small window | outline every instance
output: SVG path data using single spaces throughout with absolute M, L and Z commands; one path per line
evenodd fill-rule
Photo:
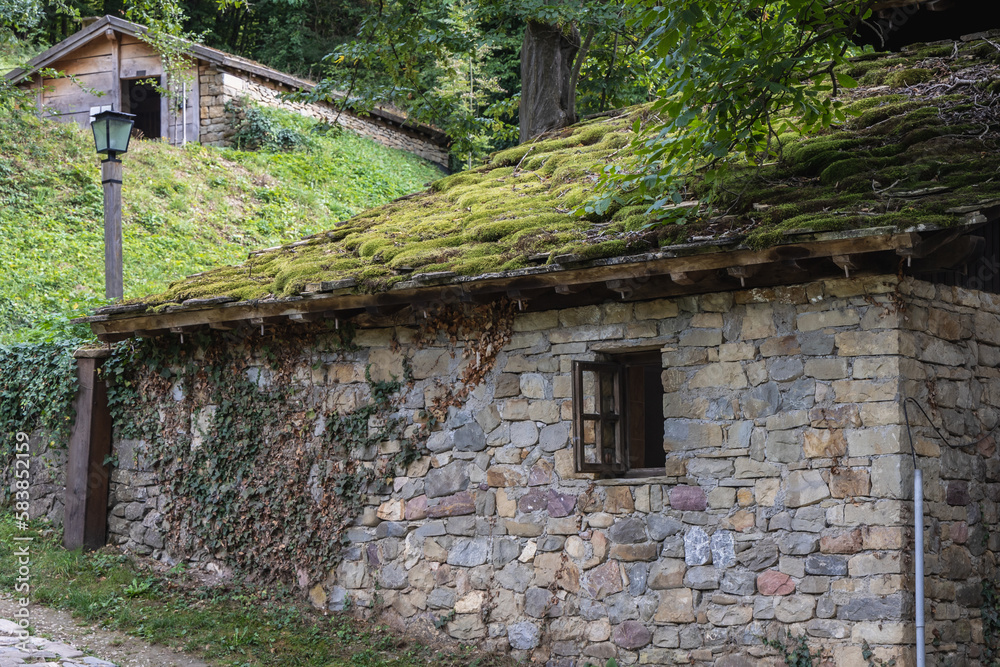
M 663 390 L 661 377 L 662 365 L 659 352 L 612 356 L 607 362 L 573 362 L 574 450 L 577 472 L 593 472 L 608 476 L 643 476 L 663 474 L 665 463 L 663 444 Z

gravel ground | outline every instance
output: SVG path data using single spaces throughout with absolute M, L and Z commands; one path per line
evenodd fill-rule
M 2 595 L 0 599 L 0 620 L 0 635 L 0 667 L 11 667 L 27 664 L 66 667 L 210 667 L 207 663 L 161 646 L 151 645 L 119 632 L 105 630 L 74 619 L 69 612 L 31 605 L 30 623 L 35 633 L 24 645 L 31 650 L 26 653 L 16 647 L 20 641 L 16 636 L 18 626 L 11 621 L 17 607 L 11 598 Z

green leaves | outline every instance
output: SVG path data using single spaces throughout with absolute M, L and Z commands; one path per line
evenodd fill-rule
M 174 539 L 181 551 L 225 550 L 231 563 L 266 580 L 293 580 L 304 566 L 315 581 L 322 579 L 340 556 L 346 528 L 360 512 L 371 493 L 379 493 L 401 457 L 413 456 L 416 438 L 403 438 L 404 422 L 394 416 L 403 383 L 397 379 L 374 380 L 367 371 L 365 399 L 350 413 L 325 415 L 321 403 L 305 407 L 293 376 L 312 365 L 302 350 L 319 348 L 340 355 L 354 355 L 353 327 L 344 325 L 332 331 L 318 324 L 310 331 L 284 332 L 279 339 L 243 339 L 238 347 L 225 335 L 187 337 L 185 343 L 152 339 L 122 343 L 102 368 L 118 438 L 141 438 L 172 503 L 169 510 Z M 378 446 L 385 441 L 400 441 L 400 452 L 377 459 Z M 248 365 L 249 358 L 265 361 L 264 365 Z
M 41 429 L 56 439 L 64 440 L 68 435 L 74 413 L 73 403 L 77 388 L 76 362 L 71 354 L 83 342 L 77 338 L 53 342 L 0 346 L 0 436 L 3 440 L 3 451 L 7 452 L 16 432 L 21 431 L 30 433 Z
M 636 161 L 605 172 L 602 182 L 605 194 L 586 211 L 600 212 L 611 201 L 634 204 L 642 201 L 666 219 L 678 223 L 699 210 L 688 207 L 682 213 L 671 207 L 692 196 L 685 189 L 693 179 L 712 171 L 716 179 L 731 164 L 747 161 L 764 162 L 777 154 L 777 136 L 792 126 L 805 133 L 841 120 L 840 104 L 831 94 L 835 87 L 853 87 L 857 83 L 849 76 L 834 71 L 850 51 L 849 37 L 872 3 L 860 0 L 788 0 L 747 3 L 683 0 L 662 6 L 652 0 L 631 0 L 639 15 L 632 24 L 648 31 L 643 47 L 656 55 L 656 98 L 649 111 L 652 122 L 643 127 L 633 144 Z M 711 190 L 700 197 L 702 205 L 711 205 Z

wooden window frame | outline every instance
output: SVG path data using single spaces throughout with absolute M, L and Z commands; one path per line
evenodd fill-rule
M 625 426 L 626 408 L 624 401 L 624 366 L 618 363 L 573 361 L 573 439 L 575 470 L 579 473 L 596 473 L 610 475 L 620 475 L 628 471 L 628 455 Z M 595 447 L 599 453 L 611 449 L 611 459 L 596 463 L 586 462 L 584 456 L 585 450 L 583 441 L 585 422 L 595 422 Z M 584 411 L 585 405 L 583 383 L 583 374 L 588 371 L 595 373 L 597 385 L 595 387 L 595 407 L 598 412 L 588 413 Z M 613 395 L 613 411 L 604 411 L 598 398 L 603 394 L 601 385 L 606 375 L 610 375 Z M 613 449 L 604 447 L 602 442 L 607 422 L 613 422 L 612 426 L 615 434 L 615 444 Z

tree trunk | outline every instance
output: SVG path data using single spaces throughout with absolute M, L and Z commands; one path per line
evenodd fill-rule
M 528 20 L 521 52 L 521 71 L 522 89 L 519 109 L 520 139 L 522 143 L 544 132 L 568 126 L 576 122 L 574 92 L 571 85 L 574 69 L 574 61 L 581 44 L 579 31 L 575 28 L 566 29 Z

